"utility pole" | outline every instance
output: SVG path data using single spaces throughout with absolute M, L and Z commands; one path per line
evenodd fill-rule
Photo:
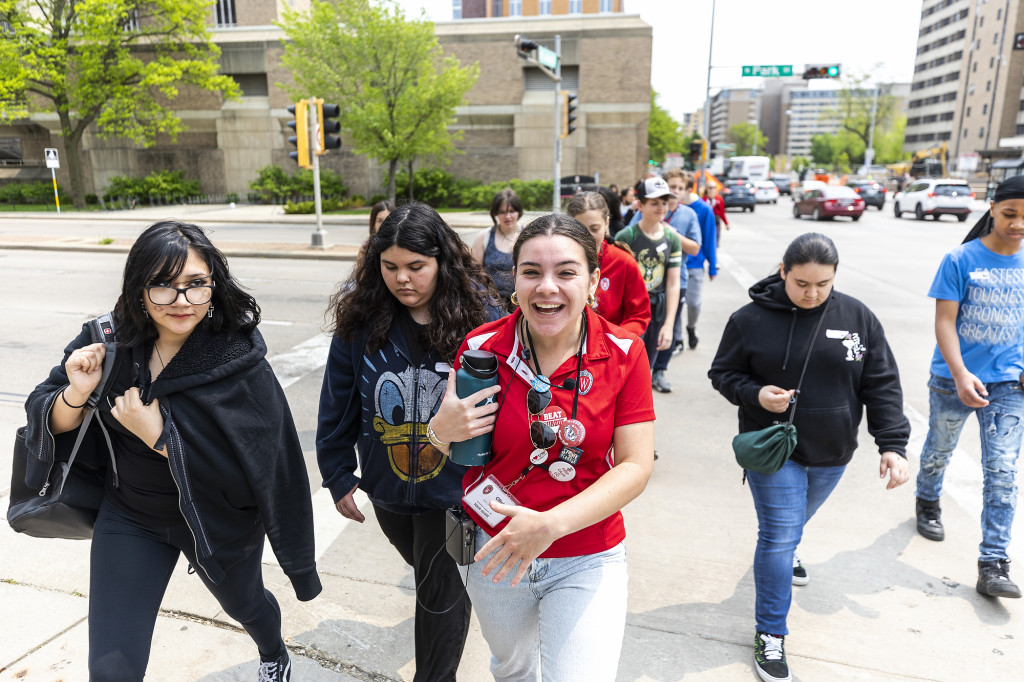
M 562 80 L 561 76 L 560 33 L 554 36 L 555 51 L 544 47 L 529 38 L 516 34 L 514 40 L 517 54 L 528 63 L 538 68 L 554 82 L 553 145 L 553 211 L 557 213 L 560 209 L 560 167 L 561 159 L 560 128 L 559 122 L 560 116 L 561 91 L 560 84 Z
M 707 70 L 706 85 L 706 93 L 704 119 L 704 139 L 708 144 L 709 154 L 710 152 L 710 85 L 712 66 L 712 57 L 715 13 L 716 0 L 712 0 L 711 23 L 709 34 L 709 46 Z M 706 186 L 707 178 L 706 170 L 708 166 L 707 159 L 703 159 L 699 167 L 700 173 L 700 178 L 698 184 L 698 194 L 702 187 Z
M 870 174 L 870 167 L 873 162 L 875 154 L 873 146 L 874 130 L 875 132 L 878 97 L 880 85 L 875 83 L 871 115 L 871 119 L 869 131 L 869 139 L 867 147 L 865 151 L 865 164 L 866 173 Z
M 310 136 L 309 148 L 311 152 L 314 184 L 314 199 L 316 227 L 311 237 L 311 248 L 323 249 L 325 232 L 323 228 L 322 203 L 320 181 L 320 164 L 319 159 L 322 151 L 319 145 L 319 129 L 322 124 L 318 117 L 316 98 L 309 98 L 309 121 L 308 132 Z
M 554 179 L 553 186 L 553 212 L 560 212 L 560 174 L 561 158 L 560 125 L 561 81 L 560 34 L 556 34 L 554 38 L 555 44 L 554 50 L 558 58 L 555 71 L 554 90 L 553 148 L 554 154 L 553 175 Z

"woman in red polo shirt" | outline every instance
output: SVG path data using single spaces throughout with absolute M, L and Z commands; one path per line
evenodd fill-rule
M 491 672 L 496 680 L 614 680 L 625 624 L 627 577 L 623 541 L 625 534 L 620 509 L 644 490 L 653 465 L 653 404 L 646 351 L 639 336 L 612 324 L 591 310 L 601 277 L 596 244 L 584 226 L 568 215 L 552 214 L 534 220 L 518 237 L 513 251 L 516 312 L 478 328 L 466 338 L 457 357 L 468 349 L 490 351 L 498 357 L 500 395 L 496 414 L 457 398 L 452 377 L 441 407 L 430 422 L 431 434 L 439 441 L 460 439 L 493 429 L 492 457 L 485 466 L 470 468 L 463 480 L 464 506 L 477 525 L 475 565 L 469 572 L 467 588 L 492 653 Z M 478 408 L 476 425 L 466 415 Z
M 609 244 L 606 240 L 610 218 L 608 204 L 602 195 L 596 192 L 581 192 L 576 194 L 568 204 L 567 212 L 585 226 L 597 244 L 600 275 L 595 295 L 597 302 L 594 310 L 611 322 L 630 332 L 642 337 L 651 319 L 650 302 L 645 283 L 636 260 L 623 244 Z

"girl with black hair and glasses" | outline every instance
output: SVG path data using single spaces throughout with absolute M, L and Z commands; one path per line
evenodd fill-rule
M 500 393 L 497 416 L 469 423 L 471 437 L 493 429 L 492 457 L 484 467 L 471 467 L 463 480 L 463 505 L 478 526 L 475 563 L 469 570 L 467 587 L 492 654 L 491 671 L 496 680 L 614 680 L 624 631 L 627 581 L 621 508 L 644 490 L 653 465 L 653 403 L 646 351 L 641 338 L 605 320 L 591 309 L 600 279 L 596 241 L 582 224 L 565 214 L 550 214 L 534 221 L 522 231 L 513 249 L 516 311 L 512 315 L 474 330 L 463 343 L 458 356 L 467 349 L 488 351 L 497 355 Z M 459 412 L 446 408 L 459 402 L 451 379 L 441 408 L 430 423 L 432 434 L 442 442 L 466 440 Z
M 256 643 L 260 656 L 259 680 L 285 681 L 290 678 L 291 663 L 281 635 L 281 612 L 275 597 L 264 587 L 261 564 L 266 535 L 299 600 L 311 600 L 322 590 L 315 566 L 311 496 L 302 451 L 285 395 L 266 360 L 266 345 L 258 330 L 260 306 L 233 280 L 224 257 L 196 225 L 167 221 L 154 224 L 138 237 L 126 260 L 121 294 L 114 310 L 117 353 L 97 414 L 111 436 L 117 471 L 108 471 L 105 496 L 95 524 L 91 550 L 89 610 L 89 669 L 91 682 L 128 682 L 145 677 L 158 609 L 175 565 L 182 553 L 228 615 L 240 623 Z M 92 344 L 87 328 L 65 348 L 64 360 L 28 398 L 30 448 L 67 448 L 83 421 L 85 403 L 99 382 L 106 350 L 102 343 Z
M 324 486 L 330 489 L 339 514 L 361 523 L 365 520 L 353 496 L 358 487 L 369 496 L 377 523 L 413 572 L 416 586 L 415 647 L 417 682 L 454 682 L 468 632 L 471 609 L 457 565 L 445 550 L 445 510 L 459 503 L 465 467 L 453 463 L 431 443 L 428 421 L 438 412 L 455 351 L 469 330 L 503 314 L 492 284 L 461 239 L 429 205 L 413 203 L 393 210 L 370 240 L 350 279 L 340 285 L 330 302 L 332 340 L 321 394 L 316 446 Z M 469 437 L 468 421 L 493 419 L 494 406 L 474 407 L 497 389 L 489 389 L 467 399 L 449 404 L 445 421 L 459 440 Z

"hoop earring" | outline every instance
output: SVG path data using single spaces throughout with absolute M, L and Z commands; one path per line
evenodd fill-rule
M 519 306 L 519 302 L 516 291 L 513 291 L 512 295 L 511 293 L 510 299 L 511 303 L 515 306 Z
M 596 307 L 597 303 L 596 298 L 593 294 L 589 294 L 588 297 L 587 301 L 587 305 L 592 308 Z
M 211 303 L 207 313 L 207 317 L 212 319 L 215 306 Z

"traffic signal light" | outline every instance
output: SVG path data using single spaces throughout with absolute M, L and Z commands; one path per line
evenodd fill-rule
M 309 149 L 309 142 L 308 119 L 309 101 L 304 99 L 286 108 L 295 118 L 286 124 L 297 133 L 287 139 L 289 143 L 296 146 L 296 151 L 289 152 L 289 156 L 297 161 L 298 166 L 302 168 L 311 168 Z
M 559 137 L 565 138 L 577 129 L 572 123 L 578 118 L 574 114 L 577 108 L 575 102 L 577 99 L 577 95 L 565 91 L 561 91 L 562 101 L 562 129 Z
M 696 164 L 703 160 L 704 148 L 704 139 L 696 138 L 690 142 L 690 157 L 691 163 Z
M 341 145 L 341 138 L 333 133 L 340 133 L 340 122 L 337 120 L 340 114 L 340 106 L 336 104 L 325 104 L 322 99 L 316 99 L 318 127 L 318 148 L 315 153 L 322 156 L 328 149 L 339 149 Z
M 819 64 L 817 65 L 806 65 L 803 75 L 803 79 L 807 80 L 821 78 L 839 78 L 840 74 L 840 64 Z

